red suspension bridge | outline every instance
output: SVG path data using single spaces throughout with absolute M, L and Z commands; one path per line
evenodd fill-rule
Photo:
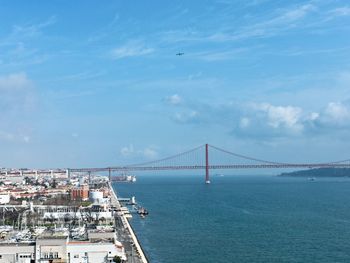
M 190 150 L 162 159 L 136 164 L 120 166 L 115 166 L 99 168 L 77 168 L 61 169 L 39 170 L 35 171 L 38 173 L 47 173 L 48 171 L 52 173 L 66 172 L 68 175 L 72 172 L 92 173 L 101 172 L 108 172 L 111 179 L 113 172 L 144 171 L 180 170 L 205 170 L 205 182 L 210 184 L 210 170 L 221 169 L 264 169 L 287 168 L 304 168 L 308 169 L 315 168 L 350 168 L 350 159 L 336 161 L 317 163 L 291 163 L 270 161 L 251 157 L 235 153 L 209 144 L 205 144 Z

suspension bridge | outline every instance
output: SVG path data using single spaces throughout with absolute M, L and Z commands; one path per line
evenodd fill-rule
M 208 144 L 205 144 L 192 149 L 169 157 L 147 162 L 136 164 L 95 168 L 72 168 L 62 169 L 36 170 L 36 174 L 45 173 L 67 173 L 67 177 L 72 172 L 89 173 L 108 172 L 109 178 L 112 179 L 112 172 L 146 171 L 184 170 L 201 170 L 205 171 L 205 182 L 210 184 L 210 170 L 231 169 L 258 169 L 299 168 L 309 169 L 316 168 L 350 168 L 350 159 L 343 160 L 317 163 L 291 163 L 270 161 L 251 157 L 245 155 L 239 154 Z M 19 171 L 12 171 L 12 173 L 25 173 L 25 171 L 17 170 Z

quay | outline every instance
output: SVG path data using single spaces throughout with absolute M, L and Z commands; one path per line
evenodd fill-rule
M 19 263 L 41 262 L 45 263 L 56 262 L 68 263 L 91 262 L 144 263 L 149 262 L 128 220 L 132 216 L 128 209 L 123 204 L 136 198 L 123 198 L 119 200 L 108 177 L 74 174 L 70 177 L 30 177 L 24 176 L 20 177 L 6 176 L 0 179 L 0 262 Z
M 148 260 L 144 253 L 142 248 L 126 216 L 124 212 L 119 212 L 115 217 L 115 223 L 117 227 L 117 233 L 121 242 L 123 243 L 126 252 L 130 253 L 128 256 L 128 262 L 137 263 L 148 263 Z M 110 182 L 108 184 L 110 189 L 111 197 L 111 204 L 116 207 L 117 211 L 121 211 L 121 205 L 117 196 Z M 124 230 L 127 230 L 126 234 Z
M 118 201 L 121 202 L 130 202 L 131 198 L 118 198 Z

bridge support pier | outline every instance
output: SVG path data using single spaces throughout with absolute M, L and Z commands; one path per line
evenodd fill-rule
M 108 168 L 108 169 L 109 175 L 108 173 L 109 182 L 111 182 L 111 168 Z
M 205 168 L 206 172 L 205 181 L 206 184 L 210 184 L 209 173 L 209 148 L 207 143 L 205 146 L 205 157 L 206 163 Z

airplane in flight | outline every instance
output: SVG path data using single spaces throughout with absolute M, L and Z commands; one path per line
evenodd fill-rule
M 182 52 L 180 52 L 175 55 L 180 56 L 181 56 L 185 54 Z

